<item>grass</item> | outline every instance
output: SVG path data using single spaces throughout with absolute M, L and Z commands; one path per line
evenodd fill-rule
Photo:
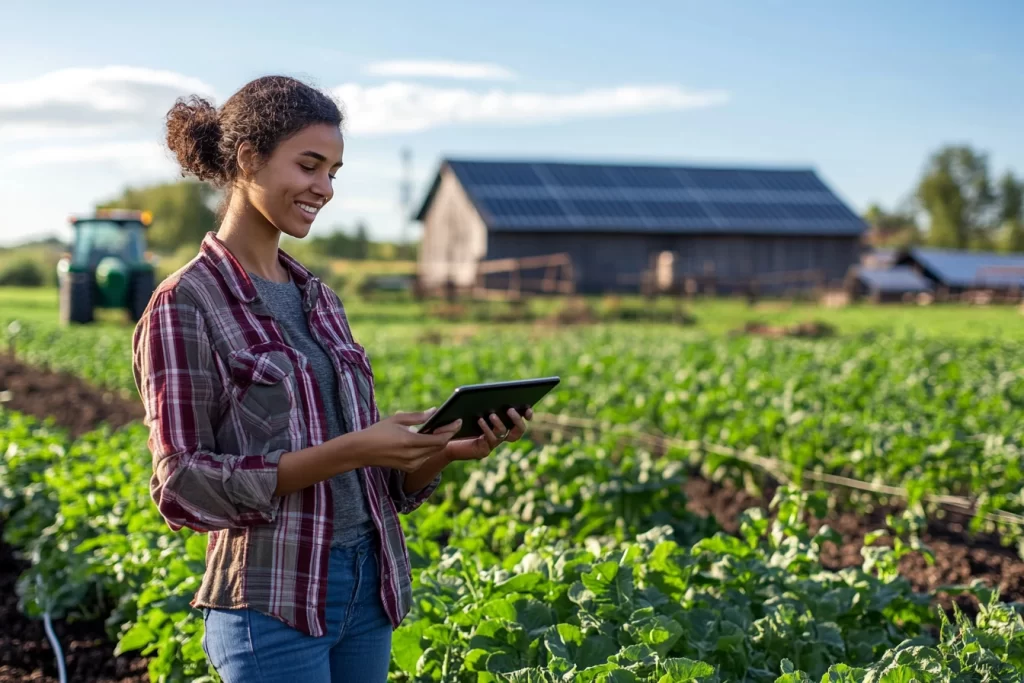
M 977 307 L 953 304 L 920 307 L 895 305 L 884 306 L 856 305 L 840 308 L 827 308 L 810 303 L 765 302 L 752 307 L 739 300 L 700 300 L 685 304 L 685 310 L 697 319 L 691 329 L 696 333 L 722 335 L 738 329 L 751 320 L 781 325 L 814 320 L 832 325 L 843 335 L 874 331 L 908 332 L 919 335 L 965 339 L 990 338 L 1024 339 L 1024 315 L 1013 306 Z M 411 332 L 428 328 L 445 328 L 469 324 L 504 327 L 531 324 L 524 322 L 495 323 L 490 319 L 510 310 L 505 303 L 475 303 L 467 306 L 467 320 L 444 320 L 430 314 L 437 303 L 365 300 L 355 296 L 345 296 L 346 308 L 354 328 L 383 325 L 398 326 Z M 0 288 L 0 314 L 2 318 L 45 321 L 57 321 L 58 300 L 56 287 Z M 600 317 L 604 324 L 628 328 L 639 324 L 623 312 L 671 312 L 677 304 L 668 300 L 648 302 L 636 297 L 613 300 L 597 297 L 586 300 L 597 310 L 607 312 Z M 539 316 L 551 314 L 566 303 L 561 299 L 537 299 L 530 303 L 531 312 Z M 96 312 L 101 325 L 131 325 L 121 311 L 105 310 Z M 346 264 L 338 267 L 376 273 L 370 261 L 356 266 Z M 669 322 L 642 323 L 646 326 L 679 327 Z

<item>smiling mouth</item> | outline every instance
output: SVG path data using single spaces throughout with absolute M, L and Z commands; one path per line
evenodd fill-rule
M 315 218 L 318 212 L 320 207 L 300 202 L 296 202 L 296 204 L 304 214 L 306 214 L 310 219 Z

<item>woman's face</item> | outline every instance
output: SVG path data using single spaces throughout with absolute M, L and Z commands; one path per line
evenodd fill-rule
M 344 144 L 339 128 L 326 124 L 316 124 L 307 127 L 279 143 L 267 162 L 253 176 L 247 189 L 250 202 L 270 223 L 283 233 L 299 239 L 308 234 L 317 214 L 333 197 L 333 179 L 342 164 Z

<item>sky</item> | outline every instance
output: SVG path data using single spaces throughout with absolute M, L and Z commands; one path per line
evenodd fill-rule
M 336 196 L 317 218 L 314 233 L 364 222 L 377 240 L 419 235 L 400 203 L 401 150 L 412 151 L 412 202 L 421 201 L 443 157 L 457 157 L 811 167 L 858 212 L 875 202 L 891 208 L 910 193 L 930 154 L 945 144 L 968 144 L 989 155 L 993 175 L 1024 174 L 1024 3 L 1019 0 L 956 1 L 686 0 L 511 2 L 290 2 L 177 0 L 171 3 L 0 0 L 0 245 L 51 235 L 67 238 L 67 218 L 119 194 L 125 186 L 176 180 L 180 175 L 163 143 L 163 116 L 179 95 L 200 94 L 219 104 L 248 80 L 270 73 L 299 77 L 338 96 L 347 114 L 345 164 L 335 184 Z

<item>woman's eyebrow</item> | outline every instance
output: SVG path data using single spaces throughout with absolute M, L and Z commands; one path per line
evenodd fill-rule
M 307 156 L 321 162 L 326 162 L 327 158 L 323 155 L 319 153 L 309 150 L 300 153 L 300 156 Z M 340 168 L 343 164 L 342 160 L 334 163 L 334 165 Z

